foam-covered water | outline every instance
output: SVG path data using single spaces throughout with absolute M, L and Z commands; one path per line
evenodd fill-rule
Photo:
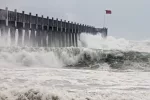
M 8 45 L 1 45 L 5 42 L 1 39 L 0 56 L 0 100 L 149 100 L 150 98 L 149 94 L 150 90 L 150 71 L 150 44 L 148 40 L 144 41 L 134 41 L 122 39 L 119 39 L 109 36 L 105 39 L 101 38 L 101 35 L 93 35 L 82 33 L 79 42 L 80 47 L 76 48 L 72 47 L 64 48 L 43 48 L 21 47 L 10 47 L 8 38 Z
M 86 47 L 91 48 L 98 49 L 113 50 L 111 49 L 116 50 L 129 51 L 133 50 L 131 51 L 147 52 L 150 52 L 150 40 L 134 41 L 136 40 L 127 40 L 123 38 L 117 38 L 110 36 L 107 37 L 107 39 L 103 39 L 100 34 L 96 35 L 96 36 L 89 34 L 81 34 L 81 38 L 82 44 L 83 45 Z
M 4 67 L 28 67 L 57 68 L 75 68 L 88 69 L 107 70 L 133 70 L 149 71 L 150 67 L 150 53 L 144 52 L 129 51 L 113 50 L 96 49 L 80 48 L 33 48 L 23 47 L 25 48 L 15 47 L 3 47 L 5 48 L 0 48 L 0 66 Z M 108 67 L 105 66 L 107 65 Z

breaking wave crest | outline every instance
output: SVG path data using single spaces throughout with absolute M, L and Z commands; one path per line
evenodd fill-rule
M 142 41 L 129 40 L 122 38 L 117 38 L 110 36 L 109 36 L 105 39 L 102 38 L 100 34 L 96 35 L 86 34 L 87 33 L 82 33 L 81 36 L 80 40 L 81 39 L 80 45 L 81 43 L 81 47 L 83 46 L 89 48 L 99 49 L 110 50 L 115 50 L 130 51 L 146 52 L 150 52 L 150 40 L 140 40 Z
M 36 48 L 31 48 L 25 47 L 27 48 L 13 47 L 7 47 L 3 48 L 0 48 L 0 66 L 7 67 L 18 66 L 37 67 L 58 67 L 56 68 L 66 67 L 71 68 L 69 67 L 78 68 L 90 68 L 94 69 L 103 68 L 107 66 L 112 69 L 125 69 L 123 70 L 130 69 L 136 69 L 149 70 L 150 66 L 150 53 L 142 52 L 131 51 L 111 50 L 94 49 L 82 48 Z

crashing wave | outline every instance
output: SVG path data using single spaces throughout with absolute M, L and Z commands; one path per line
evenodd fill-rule
M 106 64 L 110 66 L 110 68 L 115 69 L 139 69 L 148 70 L 146 69 L 150 68 L 150 53 L 140 52 L 131 51 L 111 50 L 92 49 L 82 48 L 37 48 L 31 48 L 25 47 L 21 48 L 13 47 L 7 47 L 3 48 L 0 48 L 0 64 L 3 65 L 4 63 L 7 64 L 27 66 L 33 66 L 52 67 L 65 67 L 84 68 L 99 68 L 102 64 Z

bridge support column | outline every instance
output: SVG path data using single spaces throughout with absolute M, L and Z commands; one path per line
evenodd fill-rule
M 31 29 L 30 40 L 30 42 L 31 46 L 35 47 L 36 45 L 36 39 L 35 30 Z
M 64 32 L 61 33 L 61 39 L 62 37 L 61 41 L 62 45 L 60 46 L 65 47 L 66 46 L 65 37 L 66 33 Z
M 69 47 L 72 46 L 72 33 L 70 31 L 69 36 L 69 40 L 68 38 L 69 42 Z
M 51 36 L 51 46 L 54 47 L 55 47 L 55 33 L 56 32 L 52 31 Z
M 55 47 L 59 47 L 59 34 L 56 30 L 54 33 L 54 41 Z
M 63 47 L 64 44 L 63 39 L 64 38 L 63 33 L 62 31 L 59 31 L 59 47 Z
M 50 32 L 52 31 L 48 32 L 48 47 L 52 47 L 52 32 Z
M 63 36 L 63 41 L 62 39 L 63 45 L 63 47 L 67 47 L 67 34 L 65 30 L 62 34 Z
M 56 43 L 55 47 L 59 47 L 59 40 L 60 42 L 59 37 L 59 32 L 58 31 L 54 34 L 56 35 L 55 40 L 55 45 Z
M 18 29 L 18 44 L 17 42 L 18 46 L 22 46 L 22 43 L 23 31 L 22 29 Z
M 68 37 L 68 33 L 66 31 L 64 35 L 65 35 L 65 41 L 64 39 L 65 43 L 65 47 L 68 47 L 69 46 Z
M 61 31 L 58 31 L 58 41 L 59 47 L 62 47 L 62 38 L 64 38 L 60 35 L 62 34 Z
M 78 42 L 77 33 L 75 33 L 75 47 L 78 47 L 78 43 L 76 42 Z
M 43 47 L 47 47 L 47 31 L 45 31 L 42 33 L 42 37 Z
M 10 28 L 10 32 L 11 44 L 13 47 L 15 44 L 15 37 L 16 29 L 12 27 Z
M 55 47 L 56 47 L 56 33 L 57 32 L 53 31 L 52 36 L 52 46 Z
M 36 37 L 36 39 L 38 47 L 41 47 L 41 30 L 37 30 Z
M 72 46 L 75 47 L 75 41 L 74 37 L 75 33 L 73 31 L 72 36 Z
M 60 32 L 58 30 L 56 33 L 56 43 L 57 43 L 56 47 L 60 47 L 61 46 L 60 42 L 61 42 Z
M 24 40 L 24 46 L 29 46 L 29 30 L 27 29 L 25 29 Z
M 4 25 L 1 29 L 1 36 L 4 40 L 5 42 L 7 40 L 8 36 L 8 34 L 9 28 L 5 26 Z
M 5 27 L 3 25 L 1 28 L 1 37 L 3 38 L 5 35 Z
M 69 39 L 69 32 L 67 32 L 66 35 L 66 42 L 68 48 L 70 46 Z

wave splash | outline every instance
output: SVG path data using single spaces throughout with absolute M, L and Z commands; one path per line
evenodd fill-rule
M 81 45 L 82 48 L 83 46 L 89 48 L 97 49 L 110 50 L 115 50 L 130 51 L 146 52 L 150 52 L 150 40 L 140 40 L 142 41 L 129 40 L 122 38 L 117 38 L 110 36 L 109 36 L 105 39 L 104 40 L 101 36 L 101 34 L 93 35 L 85 33 L 82 33 L 80 37 L 81 37 L 80 39 L 81 41 L 79 42 Z
M 72 68 L 70 67 L 77 68 L 86 68 L 95 69 L 102 68 L 103 64 L 107 65 L 112 69 L 125 69 L 123 70 L 130 69 L 136 69 L 149 70 L 150 66 L 150 53 L 141 52 L 131 51 L 111 50 L 92 49 L 84 48 L 38 48 L 30 48 L 26 47 L 22 48 L 18 47 L 11 47 L 5 48 L 7 47 L 3 48 L 0 48 L 0 66 L 7 67 L 17 66 L 36 67 L 52 67 L 59 68 L 63 67 Z

